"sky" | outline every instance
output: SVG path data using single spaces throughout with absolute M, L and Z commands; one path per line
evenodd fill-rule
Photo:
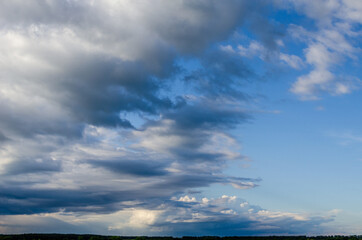
M 362 72 L 361 68 L 362 28 L 362 0 L 222 0 L 89 0 L 13 0 L 0 2 L 0 233 L 86 233 L 110 235 L 193 236 L 362 234 L 362 147 Z

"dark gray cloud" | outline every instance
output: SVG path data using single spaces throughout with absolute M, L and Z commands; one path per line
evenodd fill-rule
M 168 166 L 163 165 L 164 163 L 157 162 L 153 162 L 148 160 L 90 160 L 86 162 L 96 167 L 101 167 L 113 172 L 124 175 L 132 175 L 140 177 L 147 177 L 164 176 L 170 173 L 164 168 Z
M 13 175 L 31 173 L 37 173 L 56 172 L 61 171 L 61 162 L 50 159 L 42 159 L 40 158 L 36 159 L 30 158 L 32 159 L 19 159 L 15 161 L 10 162 L 10 163 L 5 165 L 5 173 L 9 175 Z
M 3 142 L 9 140 L 9 138 L 5 136 L 1 131 L 0 134 L 0 142 Z
M 153 198 L 157 196 L 156 194 L 149 191 L 143 192 L 139 190 L 125 191 L 101 191 L 101 189 L 89 188 L 80 190 L 62 189 L 31 189 L 19 186 L 19 187 L 14 186 L 11 188 L 1 186 L 2 191 L 0 197 L 2 204 L 0 215 L 32 214 L 57 212 L 61 211 L 72 212 L 103 213 L 107 213 L 119 210 L 125 207 L 121 202 L 130 201 L 137 199 L 143 200 L 146 198 Z
M 67 23 L 72 17 L 75 18 L 80 17 L 76 13 L 82 10 L 80 4 L 73 1 L 58 2 L 56 1 L 44 1 L 32 0 L 25 2 L 14 0 L 16 1 L 10 2 L 1 2 L 1 24 L 5 27 L 13 24 L 24 25 L 28 25 L 33 23 L 38 24 L 49 24 L 62 22 Z
M 136 111 L 152 114 L 157 114 L 163 110 L 177 107 L 177 103 L 172 102 L 168 97 L 162 98 L 158 96 L 158 91 L 162 86 L 155 77 L 149 76 L 150 70 L 141 63 L 137 62 L 121 62 L 114 59 L 109 61 L 103 61 L 85 64 L 82 66 L 76 65 L 76 69 L 74 69 L 74 74 L 65 77 L 68 81 L 53 86 L 54 90 L 64 91 L 64 95 L 69 95 L 73 98 L 60 98 L 59 101 L 63 103 L 66 108 L 73 112 L 78 121 L 100 126 L 108 126 L 133 127 L 129 120 L 121 119 L 119 115 L 121 111 L 130 112 Z
M 322 232 L 323 230 L 321 227 L 322 224 L 332 221 L 331 219 L 316 218 L 305 222 L 289 218 L 276 221 L 268 225 L 260 221 L 256 221 L 248 218 L 247 217 L 243 218 L 239 216 L 231 217 L 220 217 L 209 221 L 195 222 L 172 223 L 156 225 L 156 227 L 164 227 L 171 230 L 165 233 L 176 236 L 209 236 L 207 235 L 216 236 L 258 236 L 262 235 L 266 236 L 273 235 L 303 235 L 307 231 L 316 232 Z
M 0 223 L 0 229 L 5 233 L 15 234 L 30 233 L 74 233 L 92 233 L 92 227 L 87 228 L 69 223 L 66 222 L 53 217 L 28 216 L 24 215 L 22 216 L 7 216 L 3 218 L 4 222 Z
M 211 130 L 224 129 L 229 129 L 234 127 L 238 124 L 242 123 L 250 119 L 250 115 L 241 109 L 226 105 L 220 106 L 216 105 L 211 102 L 203 102 L 193 105 L 189 105 L 172 112 L 166 113 L 164 119 L 170 119 L 175 121 L 175 131 L 183 132 L 187 133 L 191 130 L 202 130 L 207 129 Z
M 258 179 L 242 178 L 229 178 L 221 175 L 217 176 L 213 176 L 209 174 L 174 174 L 164 175 L 166 173 L 155 170 L 147 172 L 143 168 L 135 170 L 129 167 L 126 169 L 111 169 L 120 175 L 119 182 L 115 182 L 115 186 L 110 185 L 101 187 L 94 184 L 90 186 L 83 185 L 82 189 L 42 187 L 34 187 L 35 184 L 41 186 L 42 182 L 34 182 L 30 183 L 26 182 L 4 180 L 0 188 L 1 191 L 0 196 L 1 207 L 0 215 L 32 214 L 45 213 L 50 213 L 62 211 L 66 212 L 91 213 L 109 213 L 130 207 L 127 202 L 132 201 L 138 201 L 130 206 L 135 207 L 152 208 L 167 201 L 170 197 L 183 192 L 187 189 L 191 188 L 206 187 L 213 183 L 246 185 L 245 189 L 257 186 Z M 134 183 L 135 179 L 129 178 L 130 175 L 136 177 L 158 177 L 156 181 L 153 179 L 146 181 L 142 184 Z

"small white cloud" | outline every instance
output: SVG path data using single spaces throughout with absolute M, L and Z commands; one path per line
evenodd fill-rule
M 279 57 L 281 61 L 282 61 L 286 63 L 291 67 L 295 69 L 300 69 L 304 64 L 301 58 L 295 55 L 290 55 L 282 53 L 280 53 Z
M 317 94 L 322 90 L 327 90 L 329 84 L 333 81 L 334 77 L 334 75 L 328 71 L 324 69 L 316 69 L 318 70 L 314 70 L 307 75 L 302 76 L 298 78 L 297 82 L 296 82 L 292 85 L 291 92 L 295 93 L 295 94 L 299 95 L 302 100 L 316 100 L 318 99 Z
M 208 204 L 209 203 L 209 199 L 207 198 L 202 198 L 202 204 Z
M 251 41 L 248 47 L 245 47 L 241 45 L 238 45 L 238 53 L 242 56 L 248 57 L 251 58 L 255 56 L 257 56 L 262 57 L 262 56 L 265 51 L 265 50 L 264 46 L 256 41 Z
M 195 197 L 191 197 L 191 198 L 187 195 L 184 196 L 179 198 L 177 201 L 184 202 L 189 202 L 187 203 L 193 202 L 197 202 L 196 198 Z
M 153 224 L 156 221 L 157 217 L 160 213 L 160 211 L 156 211 L 143 209 L 138 209 L 140 210 L 134 210 L 131 217 L 130 218 L 129 223 L 132 227 L 136 227 L 140 228 L 145 226 Z
M 231 45 L 224 45 L 220 46 L 220 49 L 223 51 L 230 53 L 235 53 L 235 51 Z
M 315 109 L 315 110 L 320 111 L 324 111 L 325 110 L 324 106 L 317 106 Z
M 337 62 L 337 56 L 327 49 L 327 47 L 322 44 L 318 43 L 320 44 L 311 44 L 306 50 L 305 48 L 306 61 L 317 69 L 326 69 L 332 64 Z
M 252 182 L 243 182 L 245 181 L 239 182 L 235 181 L 230 183 L 234 188 L 241 189 L 247 189 L 254 188 L 258 185 L 256 183 Z
M 231 196 L 223 195 L 221 198 L 226 200 L 230 202 L 233 201 L 234 201 L 238 198 L 235 196 Z
M 332 215 L 336 215 L 341 213 L 342 212 L 344 211 L 340 209 L 333 209 L 329 211 L 328 210 L 328 214 Z
M 228 214 L 237 215 L 237 212 L 233 211 L 235 210 L 229 209 L 227 210 L 225 210 L 219 211 L 224 214 Z
M 244 202 L 240 204 L 240 207 L 243 208 L 249 205 L 249 203 L 248 202 Z
M 341 95 L 346 94 L 351 92 L 351 91 L 350 87 L 345 84 L 341 83 L 337 83 L 336 86 L 335 92 L 337 95 Z
M 276 40 L 277 45 L 281 47 L 284 47 L 285 46 L 284 42 L 280 39 Z
M 292 218 L 299 221 L 307 221 L 308 219 L 307 217 L 300 214 L 285 212 L 276 212 L 264 210 L 261 210 L 256 213 L 260 216 L 271 218 L 283 218 L 287 217 L 288 218 Z

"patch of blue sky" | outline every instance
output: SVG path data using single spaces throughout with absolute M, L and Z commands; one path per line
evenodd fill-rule
M 334 129 L 342 128 L 336 132 L 342 131 L 346 127 L 353 130 L 360 129 L 361 114 L 354 111 L 349 104 L 357 94 L 346 96 L 328 99 L 323 101 L 325 105 L 325 110 L 317 110 L 315 102 L 300 102 L 294 101 L 286 102 L 280 106 L 281 114 L 261 114 L 250 124 L 240 128 L 239 136 L 243 147 L 243 154 L 254 160 L 250 163 L 251 167 L 246 171 L 232 165 L 226 172 L 234 176 L 238 173 L 237 169 L 240 169 L 240 175 L 245 176 L 245 172 L 255 177 L 262 176 L 261 186 L 252 190 L 246 190 L 242 193 L 246 198 L 258 202 L 263 206 L 270 209 L 276 209 L 293 210 L 300 209 L 316 211 L 340 208 L 351 210 L 355 209 L 361 196 L 360 185 L 362 178 L 359 173 L 362 166 L 360 159 L 361 149 L 356 146 L 347 146 L 339 144 L 335 137 L 331 137 L 329 133 Z M 345 207 L 346 199 L 350 204 Z M 260 192 L 264 193 L 264 197 L 260 197 Z M 277 201 L 270 200 L 274 196 Z M 356 104 L 355 109 L 361 109 Z
M 191 72 L 196 71 L 201 68 L 201 65 L 199 59 L 189 56 L 191 57 L 180 57 L 175 60 L 174 64 L 178 70 L 169 77 L 171 78 L 165 80 L 167 85 L 167 87 L 160 90 L 160 96 L 166 97 L 170 98 L 174 102 L 178 100 L 177 97 L 183 97 L 187 99 L 187 97 L 194 96 L 197 94 L 191 86 L 191 84 L 186 84 L 185 79 Z
M 233 176 L 254 177 L 262 176 L 263 180 L 258 188 L 245 190 L 237 190 L 229 186 L 214 186 L 207 195 L 216 196 L 218 191 L 231 195 L 236 195 L 271 210 L 312 212 L 327 211 L 334 209 L 343 209 L 345 216 L 352 213 L 358 209 L 358 201 L 362 196 L 360 185 L 362 178 L 359 173 L 362 166 L 360 146 L 362 142 L 361 126 L 362 114 L 359 110 L 362 96 L 356 91 L 346 95 L 337 96 L 321 92 L 319 101 L 300 101 L 288 90 L 298 77 L 309 73 L 313 67 L 307 65 L 299 70 L 294 70 L 285 66 L 275 66 L 262 85 L 257 82 L 248 86 L 245 91 L 261 94 L 256 107 L 265 111 L 260 111 L 250 124 L 243 125 L 232 135 L 237 136 L 242 146 L 242 154 L 248 157 L 253 161 L 244 163 L 238 162 L 231 163 L 225 173 Z M 339 78 L 354 82 L 356 88 L 358 88 L 361 71 L 357 66 L 360 62 L 358 54 L 356 58 L 346 58 L 341 63 L 332 68 L 333 73 Z M 287 49 L 289 54 L 294 54 L 303 59 L 306 43 L 290 39 L 283 39 L 285 46 L 280 47 Z M 257 73 L 267 72 L 256 56 L 248 62 Z M 309 31 L 314 28 L 306 26 L 313 23 L 296 14 L 297 24 L 303 24 Z M 288 12 L 279 12 L 280 16 L 275 18 L 283 19 Z M 353 215 L 352 219 L 357 220 L 357 215 Z
M 271 11 L 269 14 L 269 18 L 273 20 L 274 21 L 278 22 L 286 27 L 287 27 L 291 24 L 303 26 L 309 30 L 312 31 L 318 30 L 317 29 L 316 21 L 312 19 L 307 17 L 303 14 L 298 13 L 297 9 L 287 7 L 287 8 L 283 9 L 279 9 L 276 11 Z

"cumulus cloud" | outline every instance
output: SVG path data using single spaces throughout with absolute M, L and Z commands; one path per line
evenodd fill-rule
M 321 93 L 328 93 L 334 95 L 340 95 L 347 94 L 358 88 L 360 84 L 358 78 L 339 73 L 335 70 L 336 66 L 347 59 L 352 59 L 352 61 L 358 61 L 358 53 L 362 50 L 354 42 L 361 34 L 356 26 L 361 25 L 361 19 L 355 17 L 355 12 L 361 12 L 361 4 L 357 1 L 324 1 L 279 1 L 279 3 L 289 3 L 299 12 L 304 14 L 312 19 L 316 22 L 317 28 L 315 31 L 309 31 L 299 26 L 291 25 L 289 31 L 296 39 L 308 44 L 304 51 L 306 61 L 312 68 L 308 74 L 300 76 L 292 86 L 290 90 L 304 100 L 318 100 Z

